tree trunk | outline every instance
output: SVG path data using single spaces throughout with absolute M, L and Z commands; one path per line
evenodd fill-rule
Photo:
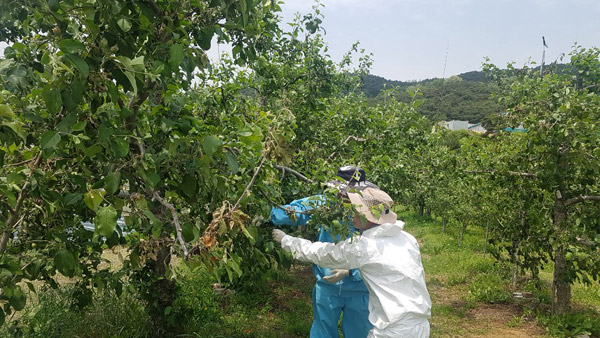
M 514 242 L 513 240 L 513 251 L 514 249 L 513 257 L 512 278 L 511 284 L 513 289 L 516 287 L 518 276 L 518 264 L 519 246 L 520 246 L 519 242 Z
M 426 213 L 427 217 L 431 217 L 431 208 L 426 208 Z
M 446 227 L 446 217 L 442 217 L 442 233 L 445 233 Z
M 484 250 L 484 258 L 487 252 L 488 237 L 489 233 L 489 219 L 487 220 L 486 229 L 485 237 Z
M 165 241 L 161 241 L 160 247 L 156 253 L 157 261 L 151 261 L 150 266 L 152 270 L 154 278 L 153 287 L 156 306 L 149 305 L 154 328 L 153 330 L 157 337 L 162 337 L 168 330 L 168 325 L 167 318 L 165 314 L 165 309 L 172 306 L 174 299 L 174 291 L 175 285 L 174 281 L 167 276 L 167 268 L 170 266 L 171 254 L 169 245 Z
M 0 254 L 4 252 L 5 251 L 9 240 L 12 233 L 12 228 L 10 229 L 6 229 L 3 231 L 2 236 L 0 240 Z
M 464 223 L 459 239 L 458 246 L 461 247 L 463 238 L 467 225 L 468 224 Z
M 553 287 L 556 293 L 556 309 L 557 313 L 564 313 L 570 309 L 571 297 L 571 292 L 569 276 L 569 268 L 565 259 L 565 255 L 564 248 L 560 244 L 555 248 L 554 267 L 554 274 Z M 567 214 L 564 202 L 561 198 L 557 198 L 555 202 L 554 217 L 553 221 L 556 234 L 559 239 L 564 229 L 565 223 L 567 219 Z
M 424 203 L 420 202 L 419 205 L 419 216 L 423 216 L 424 214 Z

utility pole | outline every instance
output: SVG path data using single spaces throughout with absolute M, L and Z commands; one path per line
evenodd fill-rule
M 546 37 L 542 36 L 543 48 L 542 58 L 540 70 L 540 77 L 543 77 L 543 71 L 545 59 L 545 51 L 548 47 L 546 43 L 545 38 Z
M 449 47 L 449 43 L 448 41 L 447 46 L 445 57 L 444 63 L 443 72 L 442 80 L 444 81 L 445 79 L 445 75 L 447 60 Z

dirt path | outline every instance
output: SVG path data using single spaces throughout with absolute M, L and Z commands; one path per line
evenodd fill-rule
M 511 305 L 481 305 L 476 308 L 468 311 L 465 317 L 465 321 L 462 326 L 471 334 L 470 337 L 543 337 L 545 330 L 537 325 L 535 321 L 527 318 L 522 318 L 522 312 L 518 307 Z
M 432 283 L 428 287 L 432 300 L 433 305 L 431 323 L 432 328 L 431 337 L 544 337 L 545 330 L 537 325 L 535 319 L 524 317 L 521 306 L 514 304 L 493 304 L 471 303 L 464 300 L 465 296 L 468 292 L 464 286 L 444 287 Z

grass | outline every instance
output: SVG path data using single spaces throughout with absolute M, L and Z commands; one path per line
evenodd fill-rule
M 550 316 L 552 268 L 548 266 L 540 273 L 541 281 L 521 281 L 515 290 L 510 288 L 510 267 L 497 261 L 489 254 L 484 254 L 484 229 L 468 227 L 461 246 L 457 247 L 461 226 L 449 224 L 445 233 L 441 233 L 441 222 L 400 210 L 399 215 L 406 223 L 405 229 L 419 240 L 428 289 L 432 298 L 431 337 L 540 337 L 548 335 L 560 337 L 575 336 L 581 334 L 600 335 L 600 286 L 572 285 L 574 312 L 561 316 Z M 212 287 L 215 280 L 201 271 L 194 273 L 179 273 L 182 277 L 177 282 L 176 299 L 171 310 L 174 337 L 204 337 L 208 338 L 233 337 L 308 337 L 312 321 L 311 293 L 314 282 L 310 265 L 298 263 L 289 270 L 279 272 L 259 283 L 225 296 L 214 294 Z M 96 294 L 94 304 L 81 311 L 71 307 L 72 285 L 66 284 L 57 290 L 42 290 L 18 317 L 0 328 L 0 337 L 139 337 L 152 336 L 150 319 L 145 311 L 145 305 L 130 288 L 120 297 L 105 292 Z M 513 299 L 511 291 L 527 291 L 533 295 L 531 299 Z

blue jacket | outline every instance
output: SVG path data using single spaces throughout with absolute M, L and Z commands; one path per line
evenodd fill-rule
M 329 283 L 322 278 L 331 274 L 331 269 L 318 266 L 313 263 L 313 272 L 316 278 L 317 284 L 324 287 L 339 289 L 340 292 L 368 292 L 358 269 L 351 269 L 349 276 L 336 283 Z M 305 225 L 312 217 L 309 215 L 298 213 L 295 222 L 291 220 L 285 210 L 278 208 L 272 208 L 270 215 L 270 219 L 272 223 L 276 225 L 299 226 Z M 297 211 L 305 211 L 321 204 L 325 197 L 322 195 L 317 195 L 315 200 L 309 200 L 311 197 L 295 200 L 289 204 L 282 207 L 288 209 L 293 209 Z M 334 242 L 332 235 L 321 226 L 318 241 L 323 242 Z M 351 223 L 347 224 L 352 234 L 355 230 Z M 337 238 L 339 242 L 339 236 Z

